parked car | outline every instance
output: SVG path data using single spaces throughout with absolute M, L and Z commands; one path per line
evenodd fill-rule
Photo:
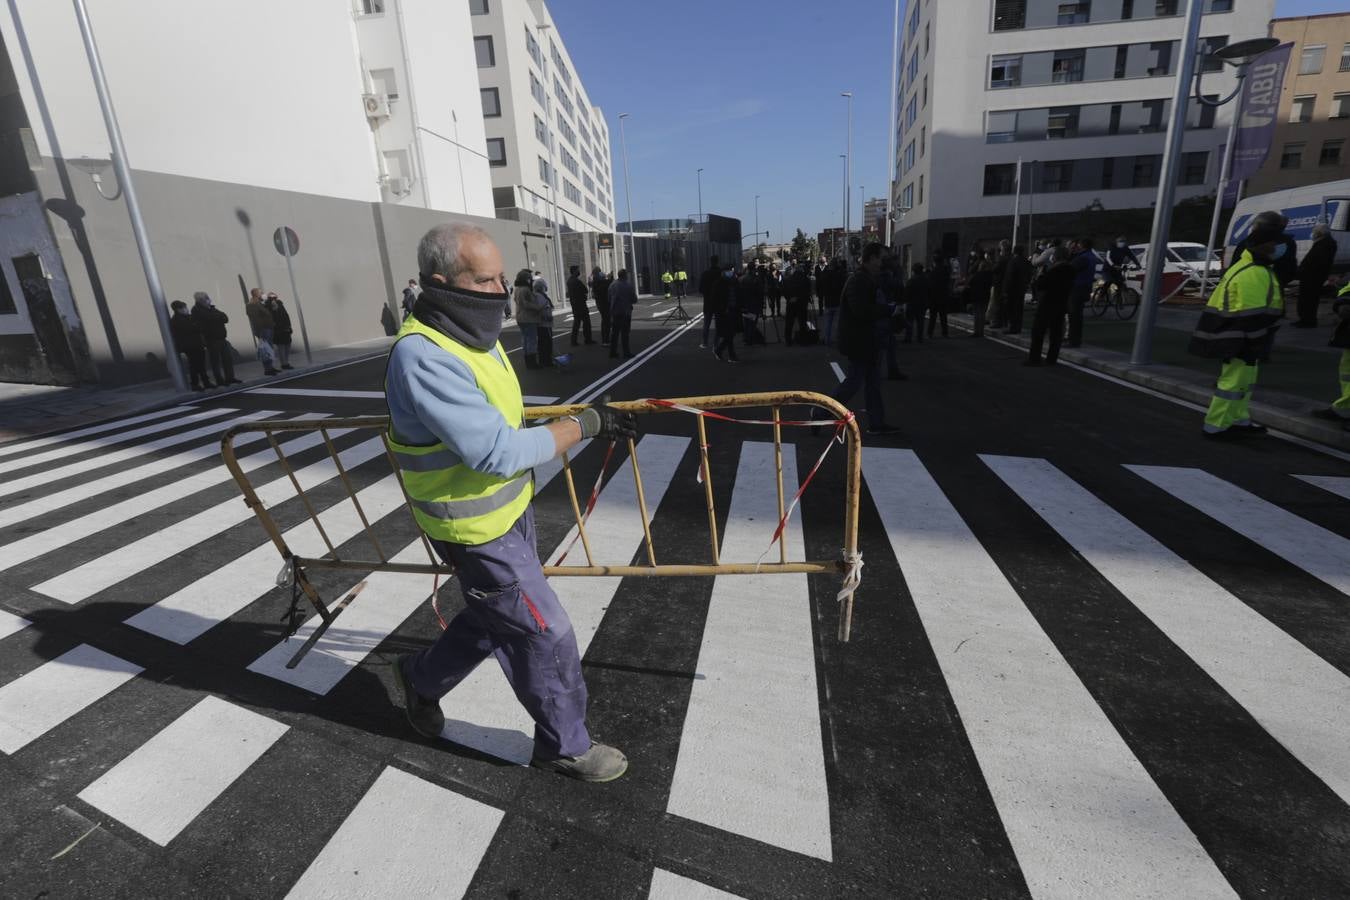
M 1191 242 L 1168 242 L 1163 275 L 1172 274 L 1200 277 L 1204 274 L 1205 267 L 1203 263 L 1206 248 L 1202 244 Z M 1219 252 L 1212 250 L 1208 268 L 1211 279 L 1216 279 L 1222 274 L 1223 262 Z M 1147 264 L 1148 244 L 1137 244 L 1130 247 L 1140 261 L 1141 268 Z

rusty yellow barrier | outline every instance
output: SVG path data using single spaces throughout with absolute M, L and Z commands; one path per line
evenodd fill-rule
M 657 562 L 637 451 L 631 439 L 627 446 L 644 533 L 645 565 L 595 565 L 568 454 L 560 458 L 578 535 L 587 562 L 583 565 L 544 565 L 546 576 L 605 576 L 674 577 L 801 573 L 812 574 L 835 573 L 842 577 L 838 638 L 845 643 L 850 638 L 854 592 L 860 581 L 861 559 L 858 550 L 858 526 L 861 473 L 861 436 L 856 420 L 846 408 L 825 395 L 809 392 L 772 392 L 610 403 L 615 408 L 637 414 L 708 413 L 697 417 L 701 473 L 707 510 L 712 564 Z M 292 584 L 291 630 L 295 631 L 298 599 L 304 595 L 322 621 L 287 665 L 293 668 L 366 584 L 362 582 L 335 604 L 326 604 L 306 575 L 306 569 L 331 569 L 453 576 L 453 571 L 439 560 L 424 534 L 421 539 L 428 557 L 428 563 L 392 563 L 374 532 L 332 440 L 331 432 L 371 430 L 386 436 L 389 424 L 387 415 L 352 418 L 263 421 L 233 426 L 222 437 L 222 456 L 249 506 L 286 563 L 278 582 Z M 819 426 L 835 430 L 830 439 L 842 442 L 847 452 L 841 557 L 836 559 L 788 560 L 786 543 L 780 539 L 777 561 L 728 561 L 721 559 L 708 451 L 707 422 L 729 409 L 770 408 L 772 419 L 754 421 L 772 427 L 780 532 L 790 510 L 783 481 L 782 432 L 785 425 L 803 421 L 783 418 L 783 407 L 814 407 L 828 414 Z M 376 559 L 339 556 L 277 439 L 278 433 L 319 432 Z M 292 552 L 279 528 L 237 460 L 233 442 L 240 434 L 260 432 L 266 436 L 328 552 L 322 557 L 300 557 Z M 532 422 L 579 413 L 587 404 L 526 407 L 525 418 Z M 399 471 L 385 441 L 386 455 L 395 474 Z

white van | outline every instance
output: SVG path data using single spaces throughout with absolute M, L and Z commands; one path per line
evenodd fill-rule
M 1297 241 L 1300 260 L 1310 247 L 1312 227 L 1320 222 L 1327 223 L 1337 244 L 1337 252 L 1333 272 L 1350 272 L 1350 179 L 1288 189 L 1245 198 L 1236 206 L 1224 247 L 1225 262 L 1231 262 L 1232 249 L 1249 234 L 1254 215 L 1266 210 L 1277 210 L 1290 219 L 1286 232 Z

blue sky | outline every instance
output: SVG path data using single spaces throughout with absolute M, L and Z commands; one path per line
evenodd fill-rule
M 823 3 L 783 3 L 779 0 L 554 0 L 549 5 L 593 103 L 603 107 L 611 128 L 617 219 L 626 218 L 618 113 L 628 111 L 627 133 L 634 219 L 687 216 L 698 211 L 696 169 L 703 167 L 703 210 L 741 218 L 745 234 L 754 230 L 754 195 L 759 194 L 759 225 L 775 242 L 800 226 L 810 234 L 841 220 L 847 103 L 838 93 L 853 91 L 853 224 L 859 222 L 858 186 L 870 197 L 886 193 L 893 3 L 883 0 L 833 0 Z M 1350 0 L 1276 0 L 1276 16 L 1296 16 L 1350 10 Z

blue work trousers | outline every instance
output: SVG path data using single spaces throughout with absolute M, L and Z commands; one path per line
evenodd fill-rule
M 581 756 L 592 746 L 586 724 L 587 696 L 578 647 L 570 620 L 544 576 L 537 553 L 532 507 L 528 508 L 504 536 L 480 545 L 462 545 L 433 540 L 434 548 L 457 572 L 466 605 L 431 647 L 416 655 L 409 666 L 410 681 L 419 695 L 436 699 L 448 693 L 490 655 L 495 655 L 516 696 L 535 721 L 534 757 L 544 759 Z

